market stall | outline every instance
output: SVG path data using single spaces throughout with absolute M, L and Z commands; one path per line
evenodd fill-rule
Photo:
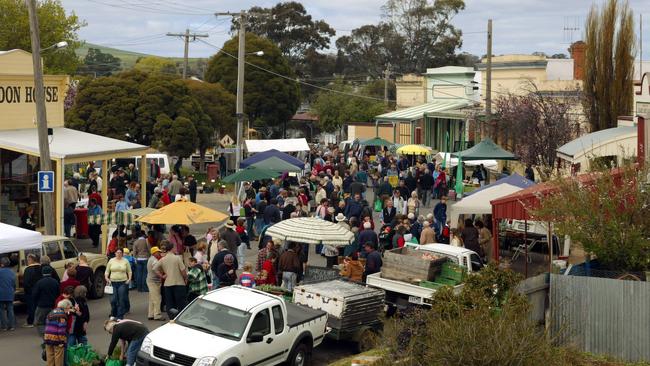
M 245 168 L 251 165 L 262 161 L 272 157 L 276 157 L 301 169 L 304 169 L 305 163 L 294 157 L 290 155 L 276 149 L 273 149 L 261 152 L 260 152 L 244 160 L 240 164 L 240 168 Z
M 311 244 L 323 244 L 337 246 L 344 246 L 354 242 L 354 234 L 349 230 L 340 225 L 319 218 L 311 217 L 302 217 L 284 220 L 271 226 L 266 230 L 265 235 L 272 237 L 273 239 L 287 241 Z
M 492 213 L 492 208 L 491 201 L 499 198 L 522 190 L 522 188 L 506 183 L 485 188 L 480 191 L 465 197 L 459 202 L 451 206 L 450 213 L 451 227 L 455 229 L 458 225 L 460 215 L 488 215 Z
M 0 254 L 15 252 L 20 250 L 41 249 L 42 241 L 43 236 L 38 232 L 25 229 L 16 226 L 0 223 Z
M 266 151 L 276 149 L 282 152 L 288 152 L 309 151 L 310 149 L 308 144 L 305 138 L 298 138 L 294 139 L 280 139 L 258 140 L 245 140 L 247 153 L 257 153 Z

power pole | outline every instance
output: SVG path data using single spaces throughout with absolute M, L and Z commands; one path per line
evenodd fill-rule
M 239 17 L 238 46 L 237 66 L 238 64 L 237 83 L 236 110 L 237 123 L 236 142 L 235 170 L 238 170 L 242 154 L 242 134 L 244 119 L 244 83 L 245 61 L 245 31 L 246 13 L 242 11 L 238 13 L 226 12 L 217 13 L 214 15 L 225 15 L 235 17 Z M 285 126 L 285 135 L 286 133 L 286 124 Z
M 39 23 L 36 8 L 35 0 L 26 0 L 30 24 L 30 28 L 32 52 L 34 74 L 36 117 L 39 145 L 40 158 L 39 163 L 40 170 L 45 171 L 51 171 L 52 167 L 50 155 L 44 88 L 42 63 L 40 51 L 40 44 Z M 42 214 L 45 225 L 45 235 L 55 235 L 55 219 L 56 215 L 54 205 L 54 193 L 41 193 L 43 205 L 42 210 Z M 56 187 L 55 190 L 61 190 L 63 187 Z M 60 175 L 64 172 L 56 172 Z
M 189 45 L 190 37 L 194 42 L 198 38 L 206 38 L 210 35 L 204 34 L 190 33 L 189 29 L 186 29 L 185 33 L 167 33 L 166 36 L 180 37 L 184 37 L 184 64 L 182 76 L 183 80 L 187 78 Z
M 388 93 L 389 80 L 391 72 L 390 69 L 391 69 L 391 65 L 392 64 L 388 63 L 385 70 L 384 71 L 384 101 L 387 108 L 388 108 L 389 104 Z
M 639 48 L 640 53 L 639 58 L 639 80 L 643 80 L 643 46 L 642 48 L 643 42 L 643 22 L 642 15 L 640 12 L 639 17 Z
M 491 96 L 492 90 L 492 19 L 489 18 L 487 28 L 487 56 L 486 79 L 486 120 L 488 123 L 488 127 L 492 122 L 491 118 L 492 104 L 491 106 L 492 100 Z M 497 128 L 498 127 L 494 126 L 494 130 L 492 138 L 495 140 L 497 139 Z

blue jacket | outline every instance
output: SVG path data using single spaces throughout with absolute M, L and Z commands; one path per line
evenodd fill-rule
M 446 222 L 446 215 L 447 205 L 440 202 L 434 207 L 434 217 L 437 221 L 442 223 L 443 224 L 447 223 Z
M 361 202 L 358 202 L 352 199 L 349 199 L 346 205 L 344 213 L 347 218 L 355 217 L 358 219 L 360 216 L 362 212 L 363 207 Z
M 14 271 L 10 268 L 6 268 L 2 267 L 4 268 L 0 268 L 0 301 L 14 301 L 14 297 L 16 286 L 16 275 Z

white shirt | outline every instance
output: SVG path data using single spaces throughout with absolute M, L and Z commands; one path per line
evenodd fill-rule
M 407 214 L 407 207 L 406 202 L 401 196 L 398 198 L 392 195 L 393 205 L 395 207 L 397 215 L 398 214 Z

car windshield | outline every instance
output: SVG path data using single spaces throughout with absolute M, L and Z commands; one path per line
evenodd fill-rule
M 175 318 L 175 323 L 181 325 L 208 333 L 235 340 L 240 340 L 248 323 L 251 314 L 247 312 L 213 302 L 202 299 L 197 299 L 186 308 Z

